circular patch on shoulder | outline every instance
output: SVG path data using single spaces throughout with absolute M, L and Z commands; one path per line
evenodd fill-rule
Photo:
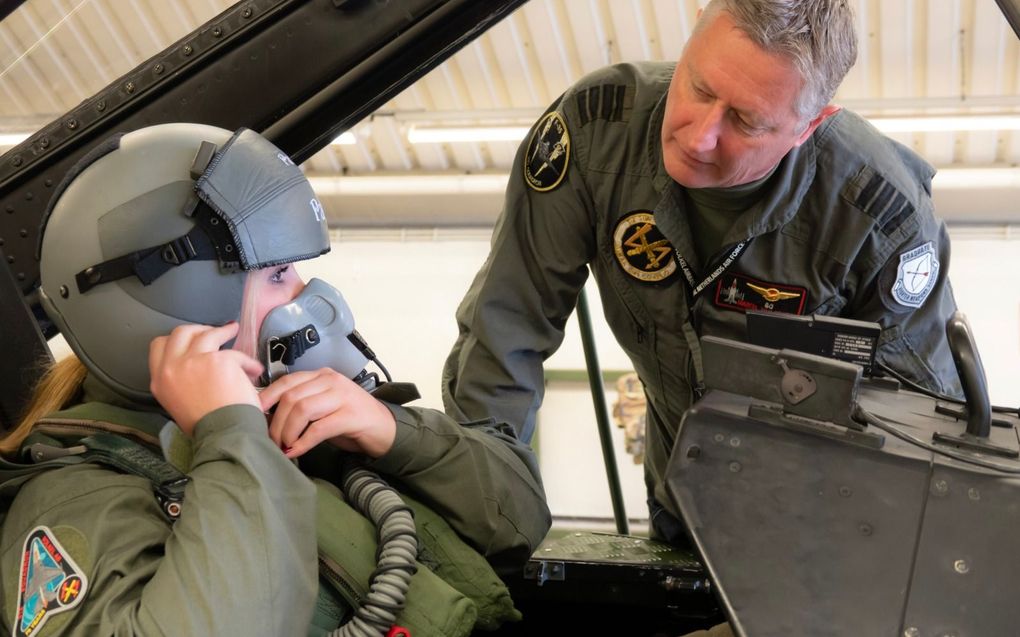
M 619 221 L 613 234 L 613 248 L 618 261 L 626 273 L 639 280 L 646 282 L 659 282 L 671 276 L 678 268 L 673 256 L 674 248 L 655 225 L 654 214 L 650 211 L 634 211 Z
M 537 124 L 528 145 L 524 158 L 524 179 L 530 187 L 539 192 L 549 191 L 557 187 L 565 176 L 570 154 L 570 137 L 565 122 L 560 114 L 554 111 L 544 116 Z

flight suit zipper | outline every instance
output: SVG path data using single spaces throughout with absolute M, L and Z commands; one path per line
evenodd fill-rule
M 32 429 L 39 432 L 58 436 L 65 435 L 105 433 L 111 433 L 127 437 L 148 445 L 159 447 L 159 442 L 157 438 L 132 427 L 123 426 L 103 421 L 101 425 L 95 424 L 99 421 L 91 420 L 65 420 L 53 421 L 43 419 Z
M 353 609 L 359 608 L 363 600 L 368 592 L 354 582 L 356 581 L 344 567 L 331 558 L 319 552 L 318 559 L 321 573 L 346 599 Z

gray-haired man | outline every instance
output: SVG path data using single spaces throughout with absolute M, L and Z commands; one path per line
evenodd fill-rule
M 885 137 L 859 117 L 829 102 L 857 56 L 854 20 L 846 0 L 712 0 L 705 9 L 678 63 L 621 64 L 592 73 L 567 91 L 538 122 L 518 153 L 490 254 L 458 311 L 460 335 L 445 368 L 444 395 L 448 412 L 461 420 L 489 416 L 515 424 L 524 439 L 530 439 L 543 393 L 543 362 L 558 346 L 590 267 L 598 284 L 607 320 L 640 376 L 648 398 L 646 474 L 654 534 L 671 541 L 683 535 L 663 489 L 663 473 L 683 412 L 697 398 L 701 367 L 700 335 L 743 337 L 746 309 L 841 316 L 877 322 L 884 328 L 877 359 L 929 388 L 958 395 L 959 383 L 944 336 L 943 322 L 956 308 L 948 281 L 949 241 L 943 224 L 934 217 L 929 193 L 933 168 L 910 150 Z

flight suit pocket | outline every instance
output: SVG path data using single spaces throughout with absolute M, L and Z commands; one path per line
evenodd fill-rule
M 836 294 L 819 304 L 811 313 L 814 314 L 829 316 L 839 316 L 842 311 L 847 304 L 847 299 L 841 295 Z
M 655 323 L 650 318 L 644 306 L 625 282 L 617 280 L 618 275 L 612 274 L 612 282 L 606 286 L 600 281 L 599 289 L 606 319 L 618 342 L 633 363 L 637 372 L 645 383 L 658 385 L 660 381 L 658 366 L 655 362 L 655 346 L 656 334 Z

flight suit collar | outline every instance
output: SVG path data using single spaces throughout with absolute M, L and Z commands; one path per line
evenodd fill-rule
M 653 171 L 653 186 L 657 193 L 665 193 L 671 184 L 675 183 L 666 171 L 663 160 L 661 134 L 664 117 L 665 106 L 668 94 L 668 88 L 660 97 L 651 114 L 649 120 L 648 129 L 646 133 L 648 155 Z
M 693 244 L 693 238 L 686 212 L 682 189 L 667 173 L 664 164 L 662 150 L 661 133 L 668 90 L 661 95 L 651 115 L 646 136 L 648 143 L 648 156 L 653 168 L 653 188 L 660 197 L 654 209 L 656 225 L 674 248 L 686 257 L 695 269 L 701 270 Z

